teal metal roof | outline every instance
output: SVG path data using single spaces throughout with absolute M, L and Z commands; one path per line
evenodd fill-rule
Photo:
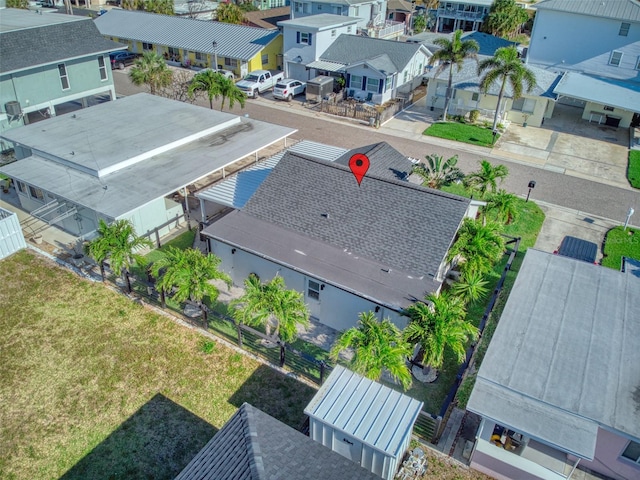
M 213 54 L 213 41 L 217 42 L 216 54 L 220 56 L 247 61 L 251 59 L 280 34 L 278 31 L 246 26 L 163 15 L 144 12 L 117 9 L 113 9 L 95 19 L 95 23 L 102 35 L 162 45 L 205 53 Z

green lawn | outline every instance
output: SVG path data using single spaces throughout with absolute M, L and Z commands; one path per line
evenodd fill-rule
M 158 249 L 152 250 L 145 256 L 149 262 L 154 262 L 163 257 L 166 250 L 170 247 L 178 248 L 182 250 L 193 247 L 196 233 L 196 229 L 188 230 L 168 242 Z
M 456 141 L 486 147 L 491 147 L 493 143 L 492 129 L 479 126 L 454 122 L 440 122 L 432 125 L 423 132 L 424 135 L 432 136 Z M 496 142 L 500 136 L 498 133 Z
M 623 256 L 635 259 L 640 261 L 640 230 L 628 228 L 624 232 L 623 227 L 619 226 L 612 229 L 606 234 L 604 245 L 604 256 L 602 260 L 602 265 L 611 268 L 618 270 L 621 268 L 621 261 Z
M 632 187 L 640 189 L 640 150 L 630 150 L 629 155 L 629 161 L 627 175 L 629 181 Z
M 0 262 L 0 303 L 3 307 L 0 330 L 0 479 L 87 479 L 91 478 L 172 479 L 244 402 L 248 402 L 296 428 L 303 418 L 303 410 L 315 391 L 219 344 L 211 346 L 197 333 L 132 302 L 100 284 L 83 280 L 28 251 L 22 251 Z

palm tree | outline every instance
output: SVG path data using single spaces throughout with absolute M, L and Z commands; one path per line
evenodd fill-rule
M 235 320 L 246 325 L 265 326 L 267 335 L 270 335 L 270 327 L 273 322 L 276 326 L 274 336 L 278 336 L 283 341 L 289 343 L 294 341 L 297 336 L 297 325 L 309 326 L 309 312 L 301 293 L 294 290 L 287 290 L 284 279 L 280 276 L 275 276 L 270 282 L 262 283 L 256 275 L 251 275 L 244 282 L 245 292 L 243 296 L 231 302 L 230 306 L 233 307 L 233 316 Z
M 192 83 L 189 85 L 188 93 L 191 98 L 199 91 L 207 93 L 210 104 L 210 108 L 213 109 L 213 98 L 222 97 L 221 112 L 224 107 L 225 99 L 229 98 L 229 105 L 232 109 L 236 101 L 240 103 L 242 109 L 245 106 L 246 96 L 235 84 L 233 80 L 226 77 L 220 73 L 213 70 L 208 69 L 194 75 Z
M 331 349 L 330 356 L 335 362 L 343 350 L 353 349 L 353 356 L 349 366 L 354 371 L 372 380 L 379 380 L 385 368 L 395 380 L 400 382 L 406 391 L 411 385 L 412 381 L 406 360 L 411 354 L 411 349 L 398 328 L 388 319 L 378 320 L 374 312 L 360 312 L 358 325 L 343 332 L 338 338 Z
M 503 189 L 501 189 L 494 193 L 490 194 L 487 199 L 487 204 L 484 208 L 486 213 L 494 213 L 496 220 L 505 224 L 509 224 L 513 221 L 516 220 L 519 212 L 517 207 L 518 199 L 516 196 Z
M 500 87 L 493 125 L 494 132 L 497 126 L 502 101 L 507 83 L 511 86 L 514 101 L 522 97 L 523 89 L 526 84 L 526 92 L 529 93 L 536 87 L 536 79 L 534 73 L 526 67 L 519 57 L 515 46 L 498 48 L 492 57 L 484 60 L 479 63 L 477 72 L 480 77 L 486 70 L 486 74 L 480 79 L 480 90 L 485 94 L 495 82 L 500 82 Z
M 163 57 L 154 52 L 147 52 L 136 60 L 129 74 L 131 80 L 136 86 L 147 85 L 151 94 L 156 94 L 160 88 L 166 87 L 170 85 L 172 81 L 172 72 L 167 66 Z
M 216 300 L 219 294 L 219 289 L 209 280 L 222 280 L 230 287 L 232 283 L 231 278 L 225 273 L 219 270 L 220 259 L 213 254 L 203 254 L 200 250 L 189 248 L 184 250 L 173 247 L 169 247 L 164 253 L 166 254 L 154 263 L 151 269 L 152 275 L 158 279 L 156 285 L 163 292 L 170 293 L 171 298 L 179 303 L 190 300 L 198 305 L 202 312 L 205 324 L 207 320 L 207 314 L 202 301 L 206 295 L 212 302 Z
M 467 303 L 475 303 L 487 294 L 488 290 L 487 286 L 489 282 L 484 279 L 484 275 L 480 272 L 472 271 L 468 271 L 455 282 L 451 288 L 451 292 Z
M 448 87 L 447 88 L 443 116 L 443 120 L 446 121 L 449 106 L 452 95 L 453 71 L 453 66 L 456 65 L 459 72 L 463 65 L 465 59 L 470 58 L 477 58 L 476 55 L 479 49 L 478 43 L 474 40 L 461 41 L 462 30 L 455 31 L 451 40 L 444 38 L 435 39 L 433 43 L 442 48 L 436 51 L 429 60 L 429 64 L 433 65 L 437 61 L 441 62 L 435 74 L 436 78 L 445 68 L 449 67 Z
M 241 24 L 244 22 L 244 13 L 241 8 L 237 5 L 229 1 L 225 2 L 220 2 L 216 10 L 217 21 L 222 23 Z
M 469 187 L 476 189 L 480 193 L 480 197 L 484 197 L 488 189 L 494 194 L 496 191 L 498 181 L 502 182 L 508 175 L 508 168 L 502 164 L 492 165 L 488 160 L 480 160 L 480 169 L 465 176 L 465 184 Z
M 483 30 L 489 34 L 501 37 L 511 37 L 518 32 L 520 28 L 529 18 L 527 11 L 516 4 L 515 0 L 495 0 L 491 6 L 489 12 L 483 24 Z
M 142 248 L 154 246 L 148 238 L 137 236 L 130 220 L 125 219 L 117 220 L 110 224 L 100 219 L 97 231 L 98 235 L 95 239 L 85 244 L 85 253 L 94 259 L 99 265 L 104 279 L 103 267 L 105 260 L 109 259 L 110 267 L 117 276 L 122 275 L 130 292 L 131 288 L 127 272 L 134 264 L 143 266 L 147 263 L 146 258 L 136 252 Z
M 224 107 L 225 99 L 228 99 L 230 110 L 234 107 L 235 102 L 238 102 L 242 108 L 244 108 L 246 99 L 246 94 L 236 86 L 235 82 L 231 79 L 222 75 L 221 74 L 218 81 L 219 85 L 219 94 L 222 98 L 221 105 L 221 112 Z
M 405 338 L 412 343 L 420 343 L 423 353 L 423 364 L 435 368 L 439 368 L 443 365 L 445 349 L 450 348 L 456 356 L 459 363 L 464 360 L 468 341 L 477 339 L 478 333 L 477 328 L 465 320 L 466 313 L 462 299 L 443 293 L 439 295 L 431 294 L 425 298 L 428 303 L 417 302 L 407 308 L 406 313 L 411 319 L 404 331 Z
M 489 221 L 485 224 L 481 221 L 468 218 L 465 218 L 462 225 L 459 230 L 456 240 L 450 249 L 447 258 L 450 262 L 458 257 L 461 261 L 460 270 L 464 276 L 472 272 L 483 273 L 488 272 L 501 257 L 505 248 L 504 238 L 500 235 L 501 225 Z
M 412 172 L 419 176 L 423 180 L 422 185 L 430 188 L 439 189 L 444 186 L 463 179 L 464 175 L 460 169 L 456 166 L 458 161 L 458 156 L 456 155 L 445 160 L 439 155 L 434 154 L 426 156 L 426 163 L 420 163 L 412 167 Z

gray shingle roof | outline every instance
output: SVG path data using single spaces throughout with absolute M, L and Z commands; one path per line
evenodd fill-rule
M 257 54 L 280 34 L 278 31 L 211 21 L 200 20 L 142 12 L 117 9 L 113 9 L 95 19 L 95 23 L 102 35 L 186 49 L 192 51 L 213 54 L 213 40 L 217 42 L 216 54 L 220 56 L 248 61 Z
M 16 11 L 12 9 L 2 10 L 0 22 L 3 26 L 0 36 L 0 73 L 5 74 L 75 58 L 106 53 L 124 47 L 119 44 L 103 38 L 91 19 L 87 18 L 70 17 L 67 21 L 53 21 L 49 24 L 35 24 L 26 21 L 32 16 L 57 18 L 59 14 L 49 14 L 40 16 L 28 11 Z M 27 16 L 23 28 L 15 28 L 10 25 L 4 26 L 5 22 L 10 24 L 20 20 L 21 15 Z
M 348 65 L 375 58 L 386 54 L 393 63 L 398 72 L 402 71 L 420 48 L 423 47 L 419 44 L 402 42 L 352 35 L 341 34 L 320 57 L 321 60 L 339 63 Z
M 176 478 L 176 480 L 255 480 L 280 479 L 313 480 L 335 479 L 340 480 L 372 480 L 380 478 L 370 472 L 256 408 L 244 403 L 234 415 L 194 458 Z
M 640 1 L 636 0 L 545 0 L 536 4 L 536 10 L 552 10 L 607 18 L 625 21 L 640 21 Z
M 374 144 L 356 148 L 347 152 L 334 162 L 348 167 L 350 157 L 358 153 L 366 154 L 370 161 L 370 167 L 367 174 L 395 180 L 407 180 L 411 172 L 413 164 L 408 158 L 385 142 Z

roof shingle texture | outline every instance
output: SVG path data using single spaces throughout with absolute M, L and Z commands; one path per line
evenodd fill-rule
M 87 18 L 80 21 L 73 21 L 29 28 L 11 30 L 2 32 L 0 36 L 0 73 L 4 74 L 34 67 L 63 61 L 68 59 L 104 53 L 123 47 L 123 45 L 104 38 L 98 30 L 92 20 Z
M 326 479 L 347 480 L 373 480 L 379 477 L 256 408 L 244 403 L 234 415 L 194 458 L 176 478 L 176 480 L 264 480 L 271 479 L 322 480 Z
M 213 54 L 213 41 L 217 41 L 216 52 L 218 56 L 248 61 L 279 35 L 280 31 L 218 22 L 193 19 L 135 11 L 113 9 L 94 20 L 102 35 L 180 48 L 198 52 Z
M 387 54 L 395 66 L 397 71 L 402 71 L 420 48 L 423 47 L 419 44 L 393 41 L 353 35 L 341 34 L 325 52 L 319 57 L 322 60 L 339 63 L 344 65 L 348 65 Z
M 245 206 L 244 212 L 254 217 L 325 243 L 377 261 L 385 265 L 419 276 L 436 274 L 453 240 L 466 211 L 470 200 L 398 181 L 366 174 L 359 187 L 348 167 L 287 152 L 278 164 Z M 378 162 L 373 155 L 371 171 L 379 170 Z
M 550 10 L 587 15 L 626 21 L 640 21 L 640 1 L 636 0 L 545 0 L 536 4 L 536 10 Z
M 371 175 L 394 180 L 407 180 L 411 173 L 413 164 L 408 158 L 385 142 L 360 147 L 350 150 L 334 161 L 338 164 L 348 166 L 350 158 L 355 154 L 361 153 L 367 155 L 370 161 L 370 167 L 367 173 Z

